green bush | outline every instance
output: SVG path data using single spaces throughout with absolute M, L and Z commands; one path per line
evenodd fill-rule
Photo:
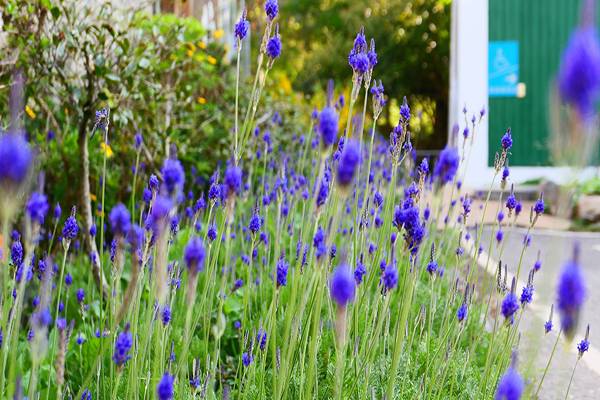
M 10 0 L 2 15 L 6 38 L 7 59 L 0 72 L 0 113 L 8 116 L 10 79 L 16 69 L 22 70 L 25 77 L 25 128 L 40 154 L 41 167 L 46 171 L 46 182 L 53 187 L 52 195 L 66 203 L 77 203 L 80 180 L 81 161 L 78 153 L 82 137 L 91 133 L 95 110 L 105 107 L 111 109 L 110 152 L 114 156 L 110 161 L 107 188 L 111 202 L 127 197 L 133 189 L 122 182 L 131 182 L 136 158 L 133 143 L 135 132 L 143 134 L 145 144 L 141 153 L 141 168 L 155 172 L 172 144 L 176 145 L 179 157 L 186 166 L 193 165 L 202 176 L 213 170 L 218 159 L 226 159 L 226 142 L 232 123 L 228 116 L 233 113 L 232 75 L 226 48 L 206 31 L 197 20 L 169 15 L 150 16 L 141 12 L 121 16 L 108 1 L 95 11 L 66 1 L 30 3 Z M 99 179 L 103 147 L 101 135 L 95 135 L 90 142 L 91 188 L 92 196 L 100 191 Z

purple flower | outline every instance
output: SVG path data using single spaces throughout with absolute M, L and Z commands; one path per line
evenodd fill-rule
M 533 294 L 534 290 L 533 286 L 529 285 L 523 287 L 522 292 L 520 297 L 520 301 L 522 305 L 523 306 L 532 302 Z
M 561 63 L 558 75 L 558 88 L 560 96 L 564 102 L 573 106 L 582 118 L 588 118 L 593 115 L 596 101 L 600 92 L 600 46 L 597 29 L 592 23 L 585 23 L 573 32 L 567 46 L 562 55 Z M 591 19 L 594 14 L 586 16 Z
M 287 279 L 289 264 L 286 262 L 284 257 L 282 255 L 277 262 L 276 268 L 277 280 L 277 287 L 284 286 L 287 284 Z
M 250 26 L 249 22 L 246 18 L 246 10 L 244 10 L 238 22 L 235 24 L 234 29 L 234 34 L 240 41 L 244 39 L 247 35 L 250 28 Z
M 499 211 L 497 215 L 497 219 L 500 224 L 504 219 L 504 213 L 501 211 Z
M 509 151 L 513 144 L 513 140 L 511 134 L 511 128 L 508 128 L 508 129 L 505 133 L 501 139 L 501 145 L 504 151 Z
M 163 232 L 167 224 L 168 218 L 167 218 L 173 205 L 172 201 L 167 197 L 161 195 L 157 195 L 155 200 L 153 203 L 152 208 L 146 220 L 146 229 L 152 229 L 155 234 L 159 234 Z
M 278 14 L 279 9 L 278 8 L 278 1 L 276 0 L 267 0 L 265 3 L 264 9 L 267 16 L 271 21 L 275 19 Z
M 60 205 L 61 204 L 57 203 L 56 204 L 53 211 L 53 216 L 54 220 L 58 221 L 60 218 L 62 214 L 62 210 Z
M 165 373 L 157 385 L 156 392 L 159 400 L 169 400 L 173 399 L 174 393 L 174 377 L 167 372 Z
M 117 205 L 113 207 L 109 216 L 109 219 L 113 233 L 117 236 L 124 237 L 130 229 L 130 214 L 126 207 L 122 203 L 118 203 Z
M 233 165 L 229 165 L 225 172 L 224 181 L 225 187 L 226 185 L 228 195 L 239 194 L 241 190 L 242 182 L 242 172 L 240 168 Z
M 205 254 L 205 249 L 201 239 L 197 237 L 193 237 L 188 243 L 185 249 L 184 256 L 186 264 L 191 273 L 197 273 L 203 270 L 204 266 Z
M 326 201 L 328 197 L 329 191 L 329 184 L 328 180 L 324 178 L 321 182 L 317 196 L 316 203 L 319 207 L 325 204 Z
M 278 31 L 278 27 L 277 25 L 275 34 L 268 40 L 266 47 L 266 52 L 269 58 L 273 60 L 279 57 L 281 53 L 282 46 L 280 36 Z
M 260 328 L 257 333 L 256 338 L 256 343 L 258 344 L 261 351 L 264 351 L 266 347 L 267 339 L 267 333 L 264 329 Z
M 129 330 L 129 324 L 127 324 L 124 331 L 119 334 L 115 342 L 114 352 L 113 356 L 113 360 L 117 366 L 123 366 L 131 357 L 129 354 L 133 344 L 133 339 L 131 334 Z
M 354 140 L 350 140 L 345 145 L 342 155 L 339 161 L 337 174 L 338 182 L 342 187 L 346 187 L 351 184 L 357 169 L 360 159 L 359 144 Z
M 32 162 L 33 156 L 28 144 L 20 134 L 12 133 L 5 133 L 0 136 L 0 187 L 9 186 L 19 186 L 25 179 L 28 176 Z
M 517 216 L 521 213 L 522 209 L 522 204 L 519 202 L 518 201 L 515 207 L 515 215 L 517 215 Z
M 470 197 L 466 196 L 465 196 L 462 203 L 463 209 L 463 214 L 465 218 L 468 216 L 471 211 L 471 207 L 472 201 Z
M 357 266 L 354 272 L 354 277 L 357 285 L 359 285 L 363 280 L 364 276 L 366 273 L 366 269 L 364 264 L 359 260 L 357 264 Z
M 163 178 L 164 183 L 167 190 L 170 195 L 177 194 L 182 189 L 185 180 L 185 176 L 182 165 L 179 160 L 169 158 L 164 161 L 163 167 L 161 171 Z
M 498 243 L 502 242 L 503 238 L 503 234 L 504 235 L 502 230 L 501 229 L 498 229 L 497 233 L 496 231 L 496 239 Z
M 429 166 L 428 159 L 425 157 L 424 157 L 421 162 L 419 166 L 419 171 L 422 175 L 426 176 L 429 172 Z
M 428 273 L 431 275 L 432 275 L 436 272 L 438 268 L 438 264 L 436 261 L 432 260 L 428 263 L 428 264 L 426 268 Z
M 396 206 L 394 213 L 393 225 L 397 227 L 398 230 L 404 229 L 404 239 L 410 250 L 414 253 L 416 252 L 425 234 L 425 230 L 424 225 L 421 224 L 419 216 L 419 209 L 412 204 L 412 199 L 410 198 L 406 200 L 402 207 Z
M 92 136 L 95 132 L 95 129 L 99 129 L 105 132 L 108 126 L 110 110 L 107 108 L 103 108 L 95 111 L 95 118 L 94 131 L 92 132 Z
M 468 311 L 468 309 L 466 303 L 463 302 L 459 308 L 457 312 L 457 318 L 459 322 L 461 322 L 466 318 Z
M 406 96 L 404 96 L 402 105 L 400 107 L 400 115 L 403 122 L 408 122 L 410 119 L 410 108 L 407 102 L 407 100 Z
M 515 294 L 511 290 L 505 297 L 502 302 L 501 309 L 502 313 L 506 320 L 512 321 L 514 317 L 514 314 L 518 311 L 519 307 L 517 298 Z
M 70 215 L 65 222 L 62 232 L 62 236 L 64 239 L 69 241 L 75 239 L 79 231 L 79 227 L 75 218 L 76 209 L 77 208 L 73 207 Z
M 45 217 L 47 213 L 49 208 L 48 202 L 46 196 L 37 192 L 33 192 L 26 206 L 27 213 L 32 221 L 36 222 L 41 225 L 44 223 Z
M 143 138 L 140 132 L 136 132 L 135 136 L 134 137 L 134 148 L 138 151 L 141 147 L 143 143 Z
M 53 320 L 49 309 L 45 308 L 40 311 L 33 314 L 32 316 L 33 320 L 40 326 L 42 326 L 49 327 Z
M 373 96 L 373 101 L 374 105 L 380 107 L 379 110 L 386 104 L 386 101 L 384 93 L 384 89 L 383 85 L 380 80 L 379 83 L 375 83 L 372 87 L 370 91 Z M 377 61 L 376 58 L 376 53 L 375 56 L 375 62 Z M 376 114 L 377 116 L 377 111 Z
M 254 212 L 252 216 L 249 223 L 248 228 L 251 232 L 252 234 L 256 234 L 261 228 L 262 224 L 262 220 L 260 216 L 259 216 L 257 212 Z
M 215 240 L 217 236 L 217 230 L 216 225 L 212 224 L 214 225 L 210 225 L 207 232 L 207 236 L 208 238 L 211 242 Z
M 362 75 L 367 72 L 368 68 L 369 70 L 370 62 L 369 57 L 364 53 L 359 53 L 354 55 L 350 61 L 350 64 L 355 72 L 356 72 L 360 75 Z
M 506 205 L 507 209 L 511 211 L 515 209 L 517 205 L 517 201 L 514 195 L 511 190 L 511 192 L 507 198 L 506 203 Z
M 501 378 L 498 385 L 495 397 L 495 400 L 518 400 L 521 398 L 524 388 L 524 381 L 516 369 L 516 358 L 513 354 L 513 361 L 510 366 Z
M 338 124 L 338 115 L 333 107 L 327 106 L 319 114 L 318 128 L 321 135 L 323 146 L 327 147 L 334 144 L 337 136 Z
M 159 181 L 156 175 L 152 174 L 149 179 L 149 186 L 151 190 L 155 192 L 158 190 L 159 186 Z
M 536 202 L 533 207 L 533 210 L 536 214 L 537 215 L 543 214 L 545 207 L 543 199 L 543 193 L 541 193 L 540 196 Z
M 85 298 L 85 292 L 83 288 L 78 288 L 76 292 L 76 296 L 77 302 L 81 304 L 84 300 Z
M 136 224 L 133 224 L 129 230 L 126 237 L 129 244 L 130 244 L 132 251 L 137 251 L 141 249 L 144 243 L 144 232 L 142 228 Z
M 169 306 L 170 305 L 165 305 L 163 308 L 161 315 L 161 320 L 164 326 L 168 325 L 171 320 L 171 310 Z
M 58 318 L 56 321 L 56 326 L 59 331 L 64 331 L 66 328 L 67 322 L 66 324 L 66 319 L 62 318 Z
M 242 362 L 244 366 L 244 367 L 248 367 L 253 361 L 253 357 L 250 353 L 246 352 L 245 351 L 242 355 Z
M 389 291 L 393 289 L 397 286 L 398 280 L 398 272 L 390 262 L 390 265 L 386 266 L 382 273 L 381 280 L 382 285 L 385 291 Z
M 24 252 L 23 247 L 20 241 L 21 240 L 18 240 L 14 241 L 11 247 L 11 259 L 14 266 L 20 267 L 23 261 L 23 256 Z
M 352 302 L 354 300 L 355 292 L 355 281 L 350 269 L 345 263 L 336 268 L 331 277 L 330 286 L 330 293 L 333 300 L 341 307 L 345 307 L 348 302 Z
M 571 339 L 575 332 L 580 311 L 586 296 L 586 291 L 585 282 L 578 263 L 578 246 L 575 245 L 573 259 L 566 262 L 563 267 L 559 277 L 557 289 L 557 306 L 560 316 L 562 328 L 567 337 Z
M 458 169 L 460 159 L 457 148 L 448 145 L 445 149 L 440 152 L 438 160 L 435 165 L 433 174 L 435 178 L 439 180 L 442 185 L 447 183 L 453 180 L 455 176 Z
M 504 167 L 502 173 L 502 181 L 506 181 L 510 174 L 510 171 L 508 165 L 504 165 Z
M 368 50 L 367 55 L 369 62 L 369 68 L 372 70 L 376 65 L 378 63 L 377 54 L 375 50 L 375 43 L 374 39 L 371 39 L 370 43 L 369 52 Z
M 577 346 L 579 359 L 580 358 L 581 358 L 585 352 L 589 351 L 589 334 L 590 328 L 589 323 L 586 330 L 586 333 L 585 338 L 580 341 Z

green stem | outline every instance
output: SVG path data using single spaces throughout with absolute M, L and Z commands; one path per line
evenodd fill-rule
M 562 331 L 562 329 L 560 329 L 558 334 L 551 353 L 545 368 L 542 376 L 538 385 L 535 393 L 534 398 L 537 399 L 542 386 L 543 382 L 548 370 L 556 350 Z

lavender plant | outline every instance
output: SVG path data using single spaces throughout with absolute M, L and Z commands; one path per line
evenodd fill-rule
M 518 399 L 527 388 L 516 364 L 519 324 L 533 299 L 535 266 L 518 297 L 519 271 L 529 240 L 524 242 L 516 276 L 510 277 L 500 263 L 496 279 L 480 279 L 477 263 L 489 193 L 473 239 L 467 224 L 472 200 L 460 183 L 461 165 L 468 165 L 470 142 L 458 147 L 456 133 L 431 170 L 427 159 L 418 159 L 411 142 L 410 107 L 405 97 L 398 123 L 385 141 L 375 132 L 376 121 L 386 104 L 382 81 L 375 81 L 377 58 L 373 39 L 368 47 L 364 30 L 359 31 L 348 57 L 353 76 L 347 121 L 340 121 L 343 100 L 334 104 L 334 84 L 329 85 L 327 105 L 313 115 L 307 135 L 296 135 L 287 146 L 274 146 L 283 134 L 274 120 L 258 123 L 255 118 L 268 73 L 282 52 L 277 0 L 265 2 L 265 25 L 248 107 L 244 112 L 236 101 L 230 157 L 210 178 L 207 194 L 187 176 L 172 147 L 160 170 L 149 176 L 142 195 L 106 211 L 101 201 L 98 237 L 93 223 L 88 233 L 102 250 L 88 255 L 78 251 L 79 222 L 75 206 L 58 231 L 62 214 L 58 205 L 48 222 L 49 206 L 42 190 L 29 194 L 35 154 L 21 134 L 16 116 L 10 130 L 0 136 L 0 201 L 2 205 L 2 276 L 0 313 L 0 397 L 11 397 L 27 391 L 29 398 L 305 398 L 417 398 L 479 398 Z M 557 303 L 564 335 L 573 333 L 584 298 L 576 256 L 561 275 Z M 507 167 L 514 138 L 509 129 L 502 139 L 492 180 Z M 245 12 L 234 28 L 238 52 L 236 91 L 248 89 L 239 78 L 239 49 L 250 28 Z M 91 265 L 100 265 L 109 278 L 107 293 L 97 289 L 90 278 Z M 100 110 L 92 131 L 101 130 L 107 143 L 110 110 Z M 508 217 L 518 214 L 518 202 L 512 189 L 505 203 Z M 531 229 L 544 208 L 542 195 L 531 211 Z M 352 109 L 363 93 L 360 123 L 352 124 Z M 474 136 L 478 121 L 475 116 L 462 131 Z M 580 357 L 589 349 L 589 332 L 578 346 Z M 374 123 L 365 141 L 364 122 L 369 117 Z M 499 209 L 497 233 L 501 231 L 505 213 Z M 103 176 L 111 164 L 103 157 Z M 62 249 L 52 249 L 53 240 L 62 243 Z M 366 110 L 372 94 L 372 114 Z M 44 235 L 50 247 L 40 245 Z

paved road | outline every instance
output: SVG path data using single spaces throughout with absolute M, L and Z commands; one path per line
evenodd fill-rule
M 576 241 L 581 245 L 580 262 L 587 284 L 587 297 L 581 318 L 579 328 L 573 343 L 567 344 L 561 339 L 554 357 L 551 368 L 546 377 L 539 398 L 543 400 L 564 399 L 571 372 L 577 358 L 576 344 L 584 336 L 586 323 L 591 325 L 590 341 L 592 347 L 579 364 L 569 395 L 569 399 L 600 399 L 600 321 L 600 234 L 537 230 L 532 232 L 531 246 L 526 251 L 519 280 L 525 280 L 537 257 L 537 251 L 541 251 L 542 267 L 540 273 L 536 274 L 534 300 L 530 312 L 526 312 L 521 323 L 522 336 L 520 354 L 520 369 L 528 368 L 531 376 L 541 376 L 557 336 L 543 335 L 543 323 L 548 317 L 550 306 L 556 299 L 556 281 L 563 263 L 571 257 L 573 245 Z M 501 261 L 508 264 L 509 271 L 516 273 L 519 258 L 526 229 L 515 228 L 510 230 L 505 228 L 505 246 Z M 483 248 L 487 251 L 492 231 L 491 227 L 485 227 L 483 237 Z M 498 260 L 499 249 L 493 243 L 492 259 Z M 556 328 L 559 323 L 555 314 L 554 322 Z

